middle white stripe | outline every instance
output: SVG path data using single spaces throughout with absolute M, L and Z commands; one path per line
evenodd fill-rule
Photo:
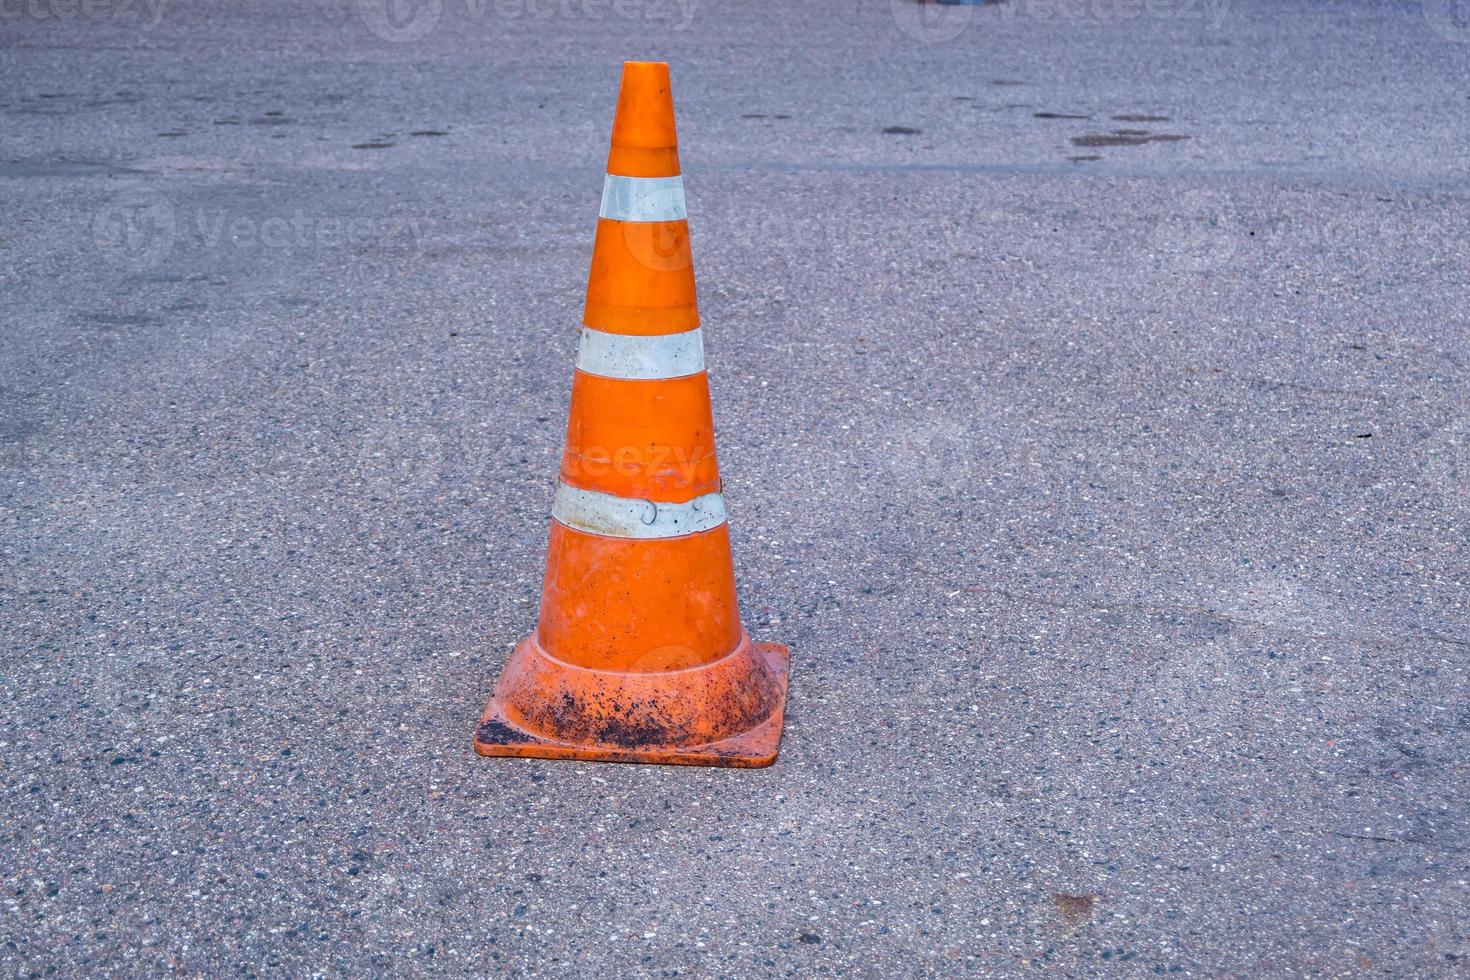
M 682 176 L 644 178 L 608 174 L 605 179 L 600 211 L 601 218 L 632 222 L 652 222 L 681 220 L 687 217 L 682 180 Z
M 705 369 L 701 328 L 679 333 L 653 336 L 633 336 L 609 333 L 584 327 L 581 334 L 576 366 L 582 372 L 612 378 L 634 380 L 656 380 L 677 378 L 699 373 Z
M 565 526 L 578 530 L 613 537 L 644 539 L 678 537 L 713 529 L 726 522 L 725 504 L 721 493 L 709 493 L 681 503 L 661 502 L 620 497 L 558 483 L 552 510 L 552 517 Z

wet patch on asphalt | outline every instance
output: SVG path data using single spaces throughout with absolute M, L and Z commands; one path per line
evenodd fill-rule
M 1075 146 L 1089 148 L 1098 147 L 1135 146 L 1153 142 L 1172 142 L 1189 139 L 1189 135 L 1179 134 L 1150 134 L 1145 130 L 1115 130 L 1109 133 L 1092 133 L 1071 137 L 1071 143 Z

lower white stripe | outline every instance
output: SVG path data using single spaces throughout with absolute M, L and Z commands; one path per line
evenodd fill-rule
M 551 515 L 560 523 L 574 529 L 607 536 L 641 539 L 678 537 L 712 529 L 726 522 L 725 504 L 720 493 L 710 493 L 680 504 L 619 497 L 573 487 L 559 482 Z
M 648 222 L 682 220 L 687 217 L 681 176 L 648 178 L 619 176 L 608 174 L 605 179 L 600 212 L 600 217 L 632 222 Z
M 675 334 L 652 336 L 634 336 L 609 333 L 583 327 L 576 364 L 580 371 L 605 377 L 634 380 L 653 380 L 677 378 L 699 373 L 705 369 L 701 328 Z

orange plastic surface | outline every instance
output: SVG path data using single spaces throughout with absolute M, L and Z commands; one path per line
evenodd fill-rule
M 635 335 L 657 335 L 688 331 L 700 325 L 687 221 L 628 222 L 599 217 L 591 262 L 583 324 L 603 331 Z
M 707 375 L 703 373 L 656 382 L 607 378 L 577 371 L 573 381 L 570 413 L 560 478 L 569 485 L 623 497 L 681 503 L 720 489 Z
M 607 173 L 633 177 L 652 177 L 673 176 L 680 174 L 674 111 L 667 62 L 625 62 L 612 132 Z

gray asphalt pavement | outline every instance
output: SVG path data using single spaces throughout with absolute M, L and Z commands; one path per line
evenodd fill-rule
M 0 644 L 0 968 L 9 976 L 496 974 L 546 976 L 1319 975 L 1463 976 L 1470 957 L 1470 173 L 1470 12 L 1463 3 L 1019 0 L 996 6 L 686 0 L 444 0 L 413 5 L 0 0 Z M 794 650 L 787 730 L 773 769 L 733 771 L 479 759 L 473 727 L 512 644 L 532 627 L 612 108 L 622 58 L 670 60 L 738 577 L 748 629 Z

